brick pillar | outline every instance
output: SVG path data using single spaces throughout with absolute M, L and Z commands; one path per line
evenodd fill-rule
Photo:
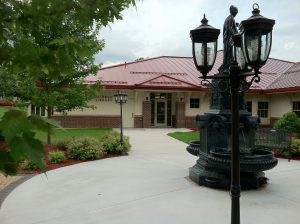
M 142 116 L 143 124 L 143 128 L 150 128 L 151 126 L 151 101 L 143 101 L 143 107 Z
M 176 128 L 185 128 L 185 102 L 176 102 L 176 106 L 175 110 L 176 114 Z

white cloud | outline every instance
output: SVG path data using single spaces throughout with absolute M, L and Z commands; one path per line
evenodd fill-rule
M 191 56 L 191 42 L 189 36 L 190 30 L 198 26 L 205 12 L 210 24 L 211 25 L 222 30 L 224 20 L 229 14 L 229 8 L 231 4 L 238 6 L 239 12 L 236 18 L 236 22 L 249 18 L 251 15 L 253 0 L 218 0 L 214 1 L 208 0 L 145 0 L 137 2 L 137 8 L 132 7 L 123 12 L 123 20 L 111 24 L 111 28 L 105 28 L 102 32 L 100 36 L 106 40 L 106 48 L 96 56 L 96 61 L 106 64 L 111 63 L 118 63 L 126 61 L 131 61 L 141 57 L 153 57 L 165 55 L 184 56 Z M 262 0 L 257 0 L 260 6 L 261 14 L 266 17 L 276 19 L 273 35 L 273 43 L 271 56 L 275 58 L 286 60 L 300 61 L 300 54 L 294 50 L 300 45 L 300 25 L 299 0 L 274 1 Z M 222 42 L 222 32 L 219 38 L 219 49 L 223 49 Z
M 294 48 L 296 44 L 294 43 L 296 42 L 289 42 L 284 44 L 284 49 L 289 50 Z

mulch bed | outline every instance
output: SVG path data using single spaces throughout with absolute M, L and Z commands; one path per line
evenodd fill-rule
M 295 160 L 300 161 L 300 156 L 297 156 L 293 155 L 291 159 L 291 160 Z M 275 155 L 276 158 L 288 159 L 288 158 L 278 155 Z
M 48 153 L 52 151 L 56 151 L 57 149 L 58 148 L 54 145 L 50 145 L 46 144 L 44 146 L 46 154 L 45 158 L 46 162 L 46 171 L 47 171 L 59 168 L 76 164 L 84 162 L 88 162 L 86 161 L 79 160 L 67 158 L 66 162 L 55 164 L 48 162 Z M 18 174 L 39 174 L 44 172 L 40 170 L 30 170 L 22 169 L 18 171 Z M 102 159 L 116 157 L 122 156 L 119 154 L 106 154 Z

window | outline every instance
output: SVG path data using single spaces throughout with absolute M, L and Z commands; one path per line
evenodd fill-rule
M 295 112 L 299 118 L 300 116 L 300 101 L 294 101 L 293 104 L 293 109 L 292 107 L 293 112 Z
M 198 98 L 190 98 L 190 108 L 200 108 L 200 99 Z
M 262 118 L 267 118 L 268 116 L 268 102 L 258 102 L 258 108 L 257 115 Z
M 113 98 L 112 96 L 108 96 L 102 95 L 100 96 L 96 96 L 96 101 L 101 102 L 110 102 L 114 99 Z
M 246 106 L 246 110 L 251 113 L 252 113 L 252 101 L 247 101 Z
M 37 115 L 40 116 L 45 116 L 45 107 L 40 107 L 33 105 L 31 105 L 31 114 Z

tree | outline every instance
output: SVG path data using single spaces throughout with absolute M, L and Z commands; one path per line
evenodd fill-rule
M 30 1 L 12 1 L 17 19 L 15 21 L 16 30 L 20 33 L 13 38 L 14 52 L 13 62 L 14 66 L 12 72 L 18 75 L 22 79 L 17 84 L 15 89 L 13 95 L 36 106 L 47 108 L 48 118 L 51 118 L 53 110 L 64 111 L 75 109 L 80 109 L 91 106 L 86 103 L 94 97 L 99 87 L 99 83 L 93 86 L 84 84 L 84 79 L 89 75 L 95 75 L 100 66 L 94 64 L 94 55 L 103 49 L 104 45 L 104 41 L 97 38 L 101 28 L 116 19 L 122 19 L 120 12 L 131 4 L 135 4 L 133 0 L 95 0 L 91 1 L 79 0 L 32 0 Z M 50 134 L 48 134 L 48 143 L 50 143 Z
M 297 113 L 292 112 L 288 112 L 284 114 L 282 118 L 275 122 L 274 127 L 274 128 L 279 129 L 281 129 L 289 131 L 293 133 L 300 133 L 300 118 L 295 114 Z
M 84 77 L 95 74 L 100 65 L 94 65 L 94 55 L 104 48 L 104 40 L 98 40 L 101 28 L 118 19 L 122 19 L 121 12 L 131 5 L 135 5 L 135 0 L 22 0 L 0 0 L 0 12 L 1 16 L 0 25 L 0 91 L 4 92 L 6 96 L 16 97 L 37 106 L 43 106 L 47 107 L 49 118 L 54 107 L 61 111 L 78 108 L 88 107 L 87 102 L 95 93 L 100 85 L 92 86 L 84 84 Z M 42 144 L 35 139 L 33 129 L 42 125 L 34 125 L 32 118 L 27 118 L 23 111 L 13 112 L 7 112 L 0 124 L 0 142 L 6 146 L 0 150 L 1 154 L 6 155 L 0 162 L 0 171 L 7 173 L 5 162 L 9 160 L 9 164 L 16 164 L 23 153 L 41 165 L 41 157 L 39 153 Z M 14 151 L 10 128 L 14 125 L 20 129 L 19 134 L 21 145 L 25 144 L 23 140 L 28 140 L 26 150 L 19 148 Z M 32 153 L 40 156 L 28 156 Z

